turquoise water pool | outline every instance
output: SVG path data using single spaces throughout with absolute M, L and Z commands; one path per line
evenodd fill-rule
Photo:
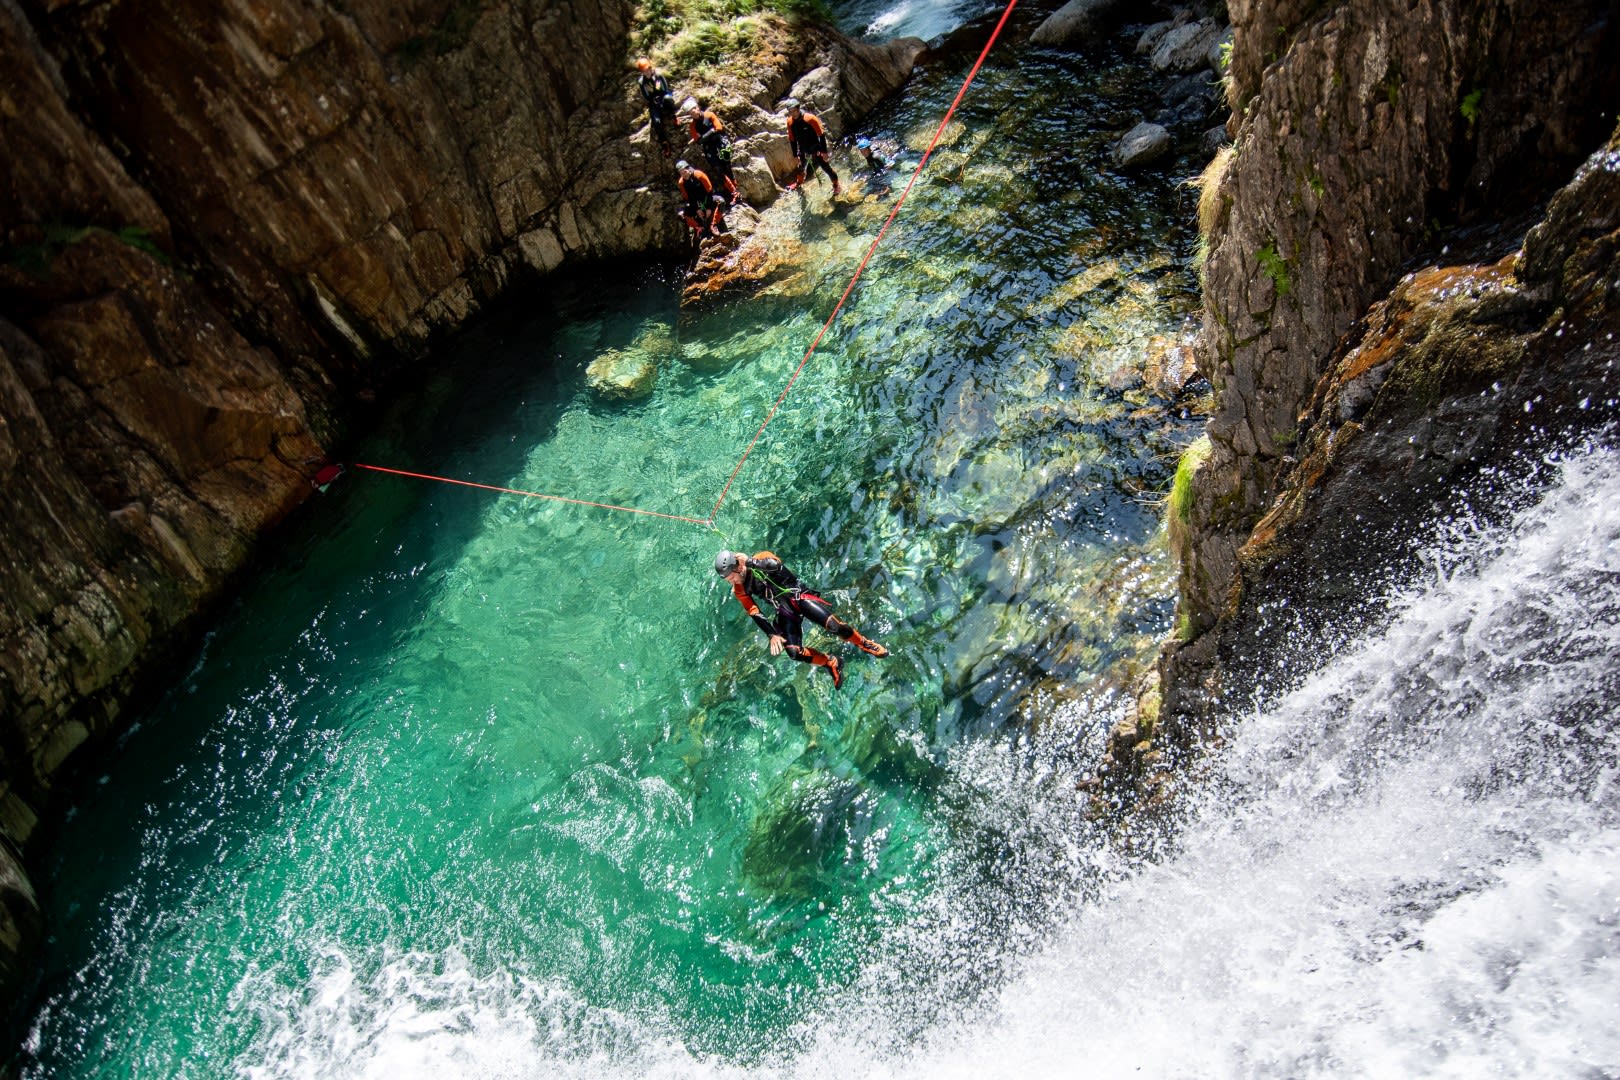
M 1056 839 L 1027 800 L 1050 783 L 1020 773 L 1020 737 L 1062 700 L 1126 669 L 1167 630 L 1173 604 L 1156 503 L 1198 419 L 1135 386 L 1140 357 L 1181 339 L 1196 299 L 1188 192 L 1173 174 L 1122 178 L 1101 168 L 1108 140 L 1143 89 L 1135 65 L 1025 56 L 989 64 L 861 283 L 727 494 L 714 528 L 355 470 L 297 514 L 193 662 L 85 790 L 65 828 L 47 894 L 54 928 L 45 987 L 22 1063 L 26 1075 L 364 1075 L 473 1052 L 487 1075 L 559 1063 L 636 1075 L 670 1059 L 744 1071 L 803 1054 L 831 1003 L 858 985 L 885 1001 L 892 1033 L 943 999 L 980 993 L 1060 893 L 1037 874 Z M 891 205 L 814 187 L 774 208 L 769 224 L 804 247 L 797 299 L 758 297 L 694 317 L 677 310 L 681 267 L 617 267 L 518 298 L 444 349 L 438 374 L 389 411 L 352 458 L 380 466 L 704 518 Z M 849 674 L 837 693 L 824 673 L 771 656 L 710 565 L 717 547 L 773 550 L 893 656 L 874 661 L 807 628 L 810 644 L 841 653 Z M 934 67 L 862 127 L 911 167 L 966 70 L 966 62 Z M 598 398 L 584 369 L 609 349 L 642 350 L 660 364 L 652 396 L 626 405 Z

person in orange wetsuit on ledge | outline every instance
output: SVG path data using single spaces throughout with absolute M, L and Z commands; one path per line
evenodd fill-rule
M 683 202 L 676 212 L 696 233 L 700 241 L 718 233 L 726 233 L 724 210 L 729 204 L 724 197 L 716 193 L 710 178 L 702 171 L 683 160 L 677 163 L 677 188 Z
M 785 651 L 795 660 L 827 668 L 836 688 L 842 685 L 843 675 L 840 659 L 802 645 L 802 624 L 806 616 L 829 633 L 853 644 L 874 657 L 886 657 L 889 651 L 838 618 L 824 600 L 807 589 L 776 555 L 766 550 L 750 558 L 740 552 L 722 550 L 715 558 L 714 571 L 729 582 L 738 601 L 769 639 L 771 655 L 778 655 Z M 772 609 L 774 618 L 767 618 L 761 611 L 760 600 Z
M 790 98 L 785 101 L 788 111 L 787 136 L 798 166 L 794 180 L 787 185 L 788 190 L 800 189 L 814 174 L 818 167 L 831 178 L 834 197 L 841 193 L 840 178 L 830 165 L 827 139 L 823 124 L 815 114 L 804 111 L 796 99 Z

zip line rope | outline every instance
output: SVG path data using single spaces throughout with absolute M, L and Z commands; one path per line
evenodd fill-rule
M 371 471 L 476 488 L 503 493 L 662 518 L 706 526 L 712 525 L 712 519 L 704 519 L 563 496 L 533 492 L 403 470 L 360 463 L 355 463 L 355 467 Z
M 371 471 L 595 508 L 682 522 L 713 529 L 717 515 L 745 464 L 785 399 L 845 304 L 944 134 L 946 127 L 961 103 L 1016 6 L 1017 0 L 1009 0 L 998 22 L 940 122 L 899 197 L 857 266 L 843 292 L 747 445 L 705 518 L 676 514 L 552 494 L 533 492 L 359 463 L 355 467 Z

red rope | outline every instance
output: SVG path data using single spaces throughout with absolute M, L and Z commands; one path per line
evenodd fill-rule
M 355 463 L 355 467 L 381 473 L 385 473 L 517 495 L 662 518 L 707 526 L 713 522 L 692 517 L 555 495 L 539 493 L 414 472 L 359 463 Z
M 941 121 L 900 196 L 858 265 L 847 286 L 749 443 L 710 511 L 708 521 L 712 523 L 734 482 L 759 440 L 861 277 L 869 261 L 905 202 L 928 160 L 1010 16 L 1018 0 L 1009 0 L 1000 19 Z
M 846 287 L 748 444 L 721 490 L 707 517 L 698 518 L 562 496 L 532 492 L 431 475 L 356 463 L 357 468 L 523 496 L 654 517 L 712 527 L 719 510 L 743 467 L 860 279 L 872 257 L 907 198 L 953 116 L 1009 19 L 1018 0 L 1009 0 L 1000 19 L 943 117 L 905 187 L 855 270 Z

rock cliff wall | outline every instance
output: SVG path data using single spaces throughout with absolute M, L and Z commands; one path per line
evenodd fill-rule
M 1594 352 L 1569 349 L 1573 324 L 1561 336 L 1537 329 L 1564 317 L 1562 297 L 1580 294 L 1589 308 L 1581 333 L 1597 333 L 1612 316 L 1600 310 L 1604 289 L 1570 279 L 1552 252 L 1583 251 L 1598 264 L 1612 258 L 1612 242 L 1581 233 L 1589 222 L 1558 207 L 1593 207 L 1609 189 L 1588 180 L 1587 196 L 1561 195 L 1540 239 L 1517 262 L 1502 259 L 1541 215 L 1541 207 L 1615 129 L 1620 73 L 1620 6 L 1610 0 L 1545 5 L 1520 0 L 1232 0 L 1231 149 L 1206 176 L 1201 209 L 1207 256 L 1200 362 L 1216 390 L 1210 454 L 1195 474 L 1185 522 L 1178 636 L 1161 661 L 1163 709 L 1188 739 L 1205 725 L 1239 661 L 1239 626 L 1256 627 L 1255 611 L 1295 587 L 1302 602 L 1340 597 L 1356 589 L 1350 573 L 1382 558 L 1372 545 L 1437 507 L 1446 488 L 1504 458 L 1536 432 L 1506 417 L 1525 403 L 1518 390 L 1493 395 L 1483 408 L 1461 404 L 1490 386 L 1521 387 L 1531 397 L 1561 379 L 1599 394 L 1608 375 L 1584 363 Z M 1279 566 L 1289 551 L 1315 568 L 1317 588 Z M 1612 268 L 1586 269 L 1589 280 L 1612 280 Z M 1580 339 L 1600 350 L 1613 351 L 1601 336 Z
M 672 212 L 672 172 L 651 146 L 628 68 L 631 0 L 426 0 L 419 2 L 0 0 L 0 362 L 0 470 L 8 500 L 0 528 L 0 866 L 0 991 L 23 970 L 38 911 L 18 863 L 74 754 L 116 730 L 129 696 L 161 673 L 267 528 L 299 504 L 355 402 L 409 371 L 433 341 L 515 284 L 582 261 L 681 249 L 687 238 Z M 904 82 L 921 43 L 872 49 L 820 29 L 766 21 L 733 104 L 742 115 L 735 128 L 764 159 L 783 141 L 774 103 L 805 73 L 818 71 L 844 117 L 854 119 Z
M 1499 518 L 1514 507 L 1519 478 L 1542 470 L 1548 457 L 1586 437 L 1612 438 L 1620 410 L 1620 132 L 1619 128 L 1552 200 L 1518 250 L 1493 261 L 1422 268 L 1403 277 L 1389 296 L 1374 306 L 1318 385 L 1306 412 L 1296 465 L 1285 474 L 1276 498 L 1238 554 L 1240 604 L 1217 630 L 1219 665 L 1231 673 L 1229 691 L 1248 695 L 1241 659 L 1259 644 L 1294 637 L 1302 651 L 1313 652 L 1348 619 L 1375 616 L 1376 584 L 1418 543 L 1454 513 L 1474 522 Z M 1295 610 L 1328 613 L 1311 633 L 1300 633 Z

